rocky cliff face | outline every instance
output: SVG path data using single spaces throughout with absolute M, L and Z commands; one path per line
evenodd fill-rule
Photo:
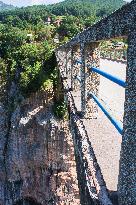
M 17 103 L 13 110 L 14 111 L 7 109 L 7 105 L 0 104 L 0 205 L 29 205 L 33 204 L 50 205 L 54 204 L 58 205 L 65 204 L 79 204 L 79 197 L 76 174 L 74 151 L 71 135 L 69 131 L 69 125 L 67 121 L 61 120 L 57 120 L 54 116 L 52 111 L 53 101 L 53 91 L 48 92 L 40 91 L 32 94 L 29 98 L 21 100 L 21 103 Z M 15 92 L 11 93 L 13 98 Z

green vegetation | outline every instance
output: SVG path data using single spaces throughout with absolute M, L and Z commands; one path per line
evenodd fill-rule
M 101 18 L 110 13 L 124 4 L 123 0 L 108 0 L 104 1 L 100 0 L 65 0 L 65 1 L 57 4 L 46 6 L 35 6 L 23 8 L 16 8 L 12 10 L 1 11 L 0 14 L 0 70 L 1 78 L 0 76 L 1 89 L 8 81 L 8 84 L 15 81 L 21 93 L 24 97 L 28 97 L 31 93 L 40 89 L 49 90 L 50 88 L 57 89 L 59 78 L 58 72 L 56 68 L 56 60 L 54 50 L 57 46 L 67 41 L 85 28 L 92 25 Z M 66 107 L 62 98 L 58 98 L 55 102 L 54 112 L 58 117 L 62 117 L 65 113 Z
M 90 16 L 95 16 L 102 17 L 121 7 L 121 6 L 126 3 L 122 0 L 104 0 L 106 1 L 100 0 L 65 0 L 65 1 L 60 3 L 48 6 L 49 9 L 53 14 L 58 15 L 71 15 L 82 18 Z
M 53 110 L 55 115 L 59 118 L 65 117 L 66 119 L 67 117 L 67 106 L 65 102 L 63 101 L 59 101 L 55 103 L 54 108 Z

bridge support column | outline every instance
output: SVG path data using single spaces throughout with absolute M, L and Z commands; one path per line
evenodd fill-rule
M 68 79 L 70 79 L 71 75 L 71 62 L 72 58 L 71 60 L 72 50 L 71 49 L 67 49 L 66 59 L 67 65 L 67 71 L 66 71 Z
M 59 68 L 60 70 L 62 76 L 63 74 L 63 77 L 66 77 L 67 73 L 67 50 L 66 49 L 62 49 L 56 52 L 56 56 Z
M 70 78 L 71 74 L 71 56 L 72 52 L 71 54 L 71 49 L 68 49 L 68 47 L 65 51 L 65 57 L 64 61 L 66 62 L 65 67 L 65 71 L 67 79 L 68 78 Z
M 135 205 L 136 203 L 136 48 L 136 30 L 133 31 L 133 32 L 129 34 L 128 39 L 128 55 L 127 70 L 126 79 L 127 85 L 125 95 L 125 109 L 124 113 L 123 132 L 122 141 L 121 154 L 120 163 L 119 180 L 118 184 L 119 200 L 119 204 L 122 205 Z
M 91 72 L 89 68 L 87 68 L 87 65 L 89 65 L 89 67 L 95 67 L 99 68 L 100 66 L 100 56 L 99 43 L 97 42 L 93 43 L 91 43 L 86 45 L 85 51 L 86 65 L 86 90 L 87 94 L 89 92 L 93 93 L 97 96 L 98 95 L 98 91 L 100 82 L 100 78 L 99 74 Z M 86 103 L 86 118 L 97 118 L 98 108 L 94 100 L 89 98 Z
M 71 56 L 72 54 L 71 59 L 71 87 L 73 90 L 74 91 L 78 91 L 80 88 L 80 83 L 76 78 L 76 76 L 80 76 L 80 64 L 76 63 L 77 60 L 80 59 L 80 48 L 78 44 L 76 47 L 75 45 L 72 49 Z
M 65 52 L 65 60 L 64 58 L 65 62 L 65 75 L 67 78 L 68 70 L 68 49 L 66 49 Z
M 71 88 L 73 91 L 74 83 L 74 77 L 73 79 L 74 71 L 74 52 L 72 47 L 71 54 L 71 78 L 70 76 L 71 80 Z
M 83 116 L 85 115 L 86 111 L 86 99 L 85 84 L 86 83 L 85 76 L 85 65 L 86 67 L 85 62 L 85 45 L 86 44 L 82 43 L 80 45 L 81 58 L 81 62 L 82 62 L 80 70 L 81 82 L 81 111 Z

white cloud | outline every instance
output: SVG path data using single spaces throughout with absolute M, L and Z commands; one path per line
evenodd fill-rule
M 32 0 L 31 2 L 32 6 L 34 4 L 48 4 L 57 3 L 63 0 Z
M 3 2 L 7 4 L 11 4 L 15 6 L 24 6 L 33 5 L 44 4 L 48 4 L 57 3 L 61 1 L 64 1 L 62 0 L 22 0 L 24 1 L 20 0 L 2 0 Z

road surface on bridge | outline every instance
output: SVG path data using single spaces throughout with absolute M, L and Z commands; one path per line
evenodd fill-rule
M 101 168 L 104 179 L 106 182 L 107 188 L 110 190 L 116 191 L 117 189 L 118 178 L 119 168 L 119 164 L 121 145 L 122 137 L 100 109 L 98 111 L 98 118 L 96 119 L 83 119 L 88 134 L 98 162 Z M 112 111 L 112 112 L 117 119 L 123 121 L 124 107 L 125 93 L 125 89 L 117 85 L 105 78 L 101 76 L 100 75 L 100 79 L 99 96 L 105 101 L 105 105 L 109 107 Z M 120 63 L 113 61 L 105 60 L 101 59 L 100 66 L 101 69 L 115 76 L 117 76 L 125 80 L 126 76 L 126 65 L 122 63 Z M 78 92 L 73 92 L 73 94 L 76 106 L 79 111 L 81 110 L 80 101 L 80 91 L 76 91 Z

